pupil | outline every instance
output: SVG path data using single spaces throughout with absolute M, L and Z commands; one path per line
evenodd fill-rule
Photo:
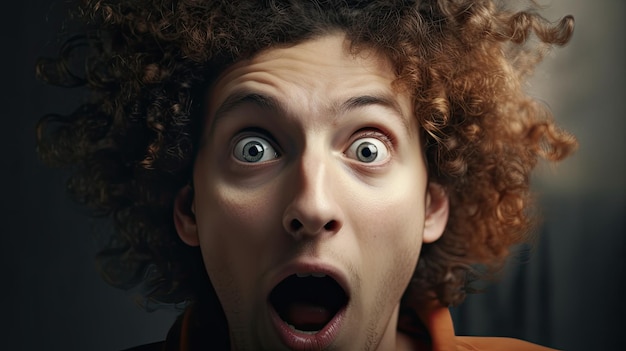
M 255 155 L 256 157 L 259 152 L 259 150 L 255 147 L 254 146 L 249 149 L 249 155 L 254 157 Z
M 365 162 L 371 162 L 375 160 L 377 156 L 378 152 L 377 148 L 374 144 L 367 142 L 365 142 L 359 146 L 357 150 L 357 154 L 360 161 Z
M 243 157 L 246 161 L 253 162 L 259 161 L 263 156 L 264 152 L 264 148 L 263 147 L 259 142 L 255 141 L 251 141 L 246 144 L 243 149 Z

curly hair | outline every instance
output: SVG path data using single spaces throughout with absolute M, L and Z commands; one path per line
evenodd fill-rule
M 226 67 L 269 48 L 293 45 L 333 31 L 345 32 L 355 52 L 362 48 L 375 49 L 390 60 L 397 74 L 396 84 L 412 94 L 416 117 L 423 130 L 425 152 L 430 181 L 442 184 L 449 196 L 451 207 L 449 222 L 441 239 L 424 247 L 404 301 L 436 296 L 444 305 L 460 304 L 469 290 L 471 281 L 500 268 L 512 245 L 530 240 L 530 230 L 533 224 L 530 174 L 540 157 L 556 162 L 575 150 L 576 139 L 556 127 L 549 111 L 524 92 L 524 81 L 551 46 L 567 44 L 573 32 L 573 18 L 568 16 L 553 24 L 538 14 L 534 2 L 525 10 L 513 10 L 494 0 L 382 0 L 378 1 L 318 0 L 211 1 L 189 0 L 82 0 L 73 16 L 85 25 L 82 34 L 67 39 L 56 59 L 41 59 L 37 66 L 39 77 L 55 85 L 87 87 L 92 98 L 67 116 L 47 115 L 38 124 L 38 148 L 43 161 L 72 169 L 67 189 L 75 199 L 93 209 L 95 215 L 111 217 L 116 228 L 109 243 L 96 257 L 106 282 L 124 289 L 139 288 L 146 302 L 174 303 L 195 300 L 203 282 L 209 284 L 198 248 L 187 247 L 177 236 L 172 221 L 173 200 L 178 190 L 190 182 L 202 111 L 203 98 L 211 81 Z

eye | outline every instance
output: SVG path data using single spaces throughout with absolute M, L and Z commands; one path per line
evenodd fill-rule
M 346 153 L 348 157 L 353 158 L 361 162 L 368 163 L 373 163 L 377 161 L 382 161 L 388 158 L 389 154 L 389 150 L 386 144 L 382 141 L 376 138 L 371 138 L 361 138 L 353 142 L 348 149 Z
M 279 156 L 275 149 L 266 139 L 259 137 L 246 137 L 237 142 L 234 147 L 233 154 L 235 158 L 243 162 L 250 163 L 255 163 L 267 161 L 277 158 Z

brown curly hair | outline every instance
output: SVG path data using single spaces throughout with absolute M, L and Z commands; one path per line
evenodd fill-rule
M 203 284 L 209 284 L 198 249 L 186 246 L 180 241 L 172 223 L 173 200 L 177 191 L 190 182 L 201 118 L 203 98 L 210 83 L 225 67 L 272 47 L 293 45 L 332 31 L 343 30 L 352 44 L 352 49 L 373 48 L 388 57 L 397 73 L 397 84 L 412 93 L 417 118 L 422 126 L 430 181 L 444 185 L 451 202 L 450 220 L 440 241 L 425 245 L 405 299 L 435 296 L 445 305 L 460 304 L 478 272 L 489 273 L 499 268 L 512 245 L 528 240 L 533 218 L 529 176 L 538 159 L 561 160 L 577 146 L 574 138 L 556 128 L 548 110 L 525 94 L 522 83 L 552 45 L 565 45 L 573 33 L 573 18 L 566 17 L 552 24 L 536 13 L 534 2 L 524 11 L 509 9 L 494 0 L 382 0 L 378 1 L 318 0 L 211 1 L 187 0 L 82 0 L 73 17 L 85 24 L 83 34 L 67 39 L 56 59 L 42 59 L 37 65 L 39 77 L 55 85 L 87 87 L 93 98 L 68 116 L 51 115 L 43 117 L 38 126 L 38 146 L 41 157 L 52 165 L 72 167 L 68 190 L 78 201 L 94 209 L 96 215 L 112 217 L 116 228 L 109 243 L 96 258 L 104 278 L 112 285 L 126 289 L 139 287 L 146 302 L 176 303 L 195 299 Z

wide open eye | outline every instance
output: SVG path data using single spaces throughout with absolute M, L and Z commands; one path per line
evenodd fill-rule
M 348 157 L 352 158 L 364 163 L 371 163 L 384 161 L 389 155 L 389 150 L 386 144 L 382 141 L 376 138 L 366 137 L 368 138 L 361 138 L 353 142 L 348 149 L 346 153 Z
M 253 163 L 268 161 L 276 158 L 279 156 L 275 149 L 266 139 L 259 137 L 246 137 L 237 142 L 234 148 L 233 153 L 234 157 L 242 162 Z

